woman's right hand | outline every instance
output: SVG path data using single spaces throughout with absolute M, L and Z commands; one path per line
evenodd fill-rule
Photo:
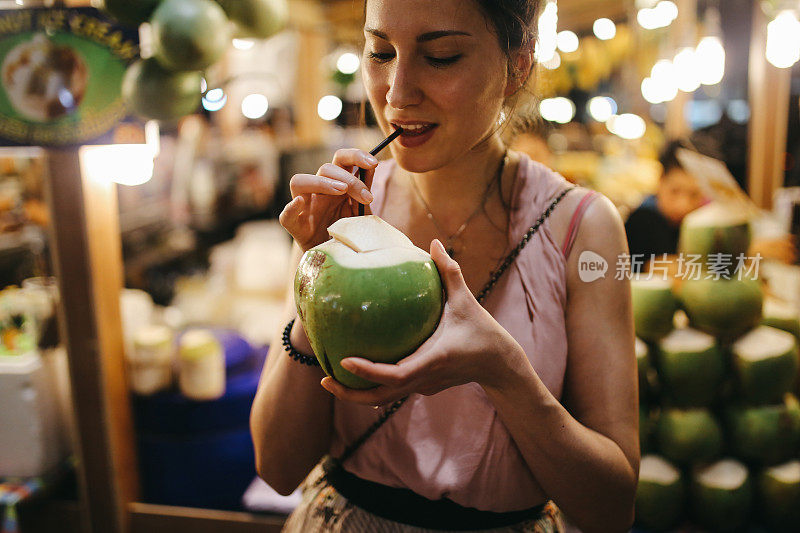
M 322 166 L 315 175 L 305 174 L 295 174 L 289 183 L 292 199 L 283 210 L 279 218 L 281 224 L 293 237 L 304 252 L 328 240 L 327 228 L 338 219 L 357 215 L 359 203 L 366 205 L 365 213 L 370 214 L 369 205 L 373 198 L 369 190 L 378 160 L 367 152 L 356 149 L 340 149 L 334 154 L 333 161 Z M 352 171 L 356 167 L 366 170 L 366 186 Z

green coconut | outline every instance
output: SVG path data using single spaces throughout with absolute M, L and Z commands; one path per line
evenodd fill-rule
M 103 0 L 103 8 L 121 23 L 128 26 L 137 27 L 148 20 L 157 7 L 161 0 Z
M 655 342 L 667 335 L 673 328 L 673 316 L 678 307 L 678 303 L 672 291 L 672 285 L 670 281 L 659 278 L 647 279 L 646 274 L 634 278 L 631 283 L 633 309 L 636 335 L 647 342 Z
M 724 342 L 732 341 L 759 323 L 761 318 L 763 295 L 759 281 L 750 278 L 736 279 L 707 279 L 703 276 L 699 278 L 689 278 L 680 283 L 677 291 L 682 305 L 690 320 L 692 327 L 710 334 Z
M 746 462 L 764 465 L 773 465 L 787 461 L 796 454 L 800 440 L 800 405 L 793 395 L 787 394 L 782 404 L 752 407 L 734 407 L 729 409 L 726 418 L 730 436 L 729 442 L 733 455 Z
M 761 324 L 776 328 L 790 333 L 800 340 L 800 315 L 794 307 L 789 304 L 774 298 L 766 298 L 764 302 L 763 319 Z
M 145 60 L 140 60 L 128 67 L 122 85 L 122 93 L 124 101 L 135 114 L 151 119 L 170 121 L 191 114 L 196 111 L 201 102 L 201 73 L 196 71 L 178 72 L 166 71 L 153 57 Z
M 652 439 L 655 426 L 655 422 L 653 418 L 646 407 L 640 405 L 639 410 L 639 429 L 640 451 L 641 454 L 646 454 L 651 452 L 652 448 Z
M 154 56 L 164 68 L 175 71 L 202 70 L 219 60 L 230 44 L 230 23 L 222 8 L 212 0 L 164 0 L 156 9 L 150 21 L 152 28 Z
M 764 469 L 759 473 L 757 487 L 760 514 L 771 531 L 787 532 L 795 532 L 800 531 L 800 461 L 794 460 L 780 465 Z
M 661 454 L 673 463 L 683 466 L 695 462 L 708 462 L 718 457 L 721 452 L 723 444 L 723 434 L 720 426 L 709 410 L 700 408 L 686 409 L 667 408 L 661 412 L 656 429 L 656 440 Z
M 644 398 L 647 394 L 649 386 L 648 385 L 648 372 L 650 371 L 649 350 L 646 344 L 641 339 L 637 338 L 635 340 L 635 353 L 637 361 L 638 376 L 639 394 L 640 399 Z
M 723 532 L 736 531 L 742 528 L 747 524 L 753 504 L 753 492 L 748 469 L 741 463 L 732 459 L 724 459 L 711 465 L 696 470 L 692 476 L 691 502 L 694 516 L 698 523 L 709 530 Z
M 635 522 L 638 527 L 652 531 L 665 531 L 673 529 L 681 522 L 684 516 L 685 492 L 681 471 L 664 459 L 656 455 L 645 455 L 641 459 L 635 505 Z
M 356 356 L 383 363 L 395 363 L 415 351 L 435 330 L 443 309 L 443 291 L 438 271 L 429 254 L 418 248 L 401 232 L 376 216 L 342 218 L 328 229 L 333 239 L 310 250 L 303 255 L 295 276 L 294 289 L 297 310 L 315 354 L 326 373 L 350 388 L 369 388 L 376 384 L 356 376 L 341 367 L 340 363 L 345 357 Z
M 796 338 L 787 332 L 766 326 L 759 326 L 735 342 L 732 347 L 733 365 L 741 391 L 749 402 L 755 404 L 766 404 L 780 401 L 784 394 L 791 391 L 795 383 L 798 367 L 798 350 Z
M 725 377 L 726 364 L 722 350 L 718 347 L 714 338 L 707 334 L 693 329 L 675 329 L 659 343 L 659 376 L 664 390 L 674 404 L 686 407 L 700 407 L 707 406 L 714 400 L 717 389 Z
M 286 0 L 216 0 L 221 6 L 231 21 L 235 22 L 237 27 L 236 36 L 246 38 L 268 38 L 282 30 L 287 24 L 289 16 L 289 8 Z
M 683 219 L 681 226 L 679 244 L 679 252 L 688 255 L 699 255 L 705 258 L 712 254 L 725 254 L 730 256 L 735 265 L 740 254 L 745 255 L 750 247 L 751 233 L 748 214 L 740 209 L 735 209 L 716 202 L 713 202 L 692 212 Z

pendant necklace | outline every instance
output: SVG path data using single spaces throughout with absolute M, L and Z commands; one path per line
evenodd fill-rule
M 460 237 L 466 229 L 470 222 L 477 216 L 488 200 L 489 192 L 494 182 L 501 180 L 509 151 L 505 150 L 495 177 L 489 181 L 483 195 L 483 199 L 472 214 L 461 224 L 457 231 L 450 235 L 445 237 L 445 249 L 448 255 L 453 258 L 455 254 L 454 244 Z M 412 175 L 411 179 L 412 185 L 416 195 L 427 211 L 427 217 L 435 227 L 440 235 L 448 235 L 442 229 L 432 212 L 429 206 L 418 187 L 416 181 Z

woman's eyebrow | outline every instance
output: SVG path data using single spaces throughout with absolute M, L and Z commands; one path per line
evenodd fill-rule
M 471 36 L 471 34 L 467 32 L 454 30 L 440 30 L 424 33 L 417 37 L 417 42 L 427 42 L 444 37 L 460 35 L 463 36 Z M 385 40 L 389 40 L 387 35 L 385 33 L 373 28 L 365 27 L 364 31 L 377 37 Z

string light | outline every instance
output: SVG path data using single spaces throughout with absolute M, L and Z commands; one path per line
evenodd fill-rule
M 781 68 L 789 68 L 800 60 L 800 22 L 793 11 L 782 11 L 767 27 L 767 34 L 766 57 L 769 62 L 776 67 Z
M 603 40 L 608 40 L 613 39 L 616 35 L 617 30 L 614 22 L 607 18 L 600 18 L 595 21 L 593 25 L 593 32 L 598 39 Z

